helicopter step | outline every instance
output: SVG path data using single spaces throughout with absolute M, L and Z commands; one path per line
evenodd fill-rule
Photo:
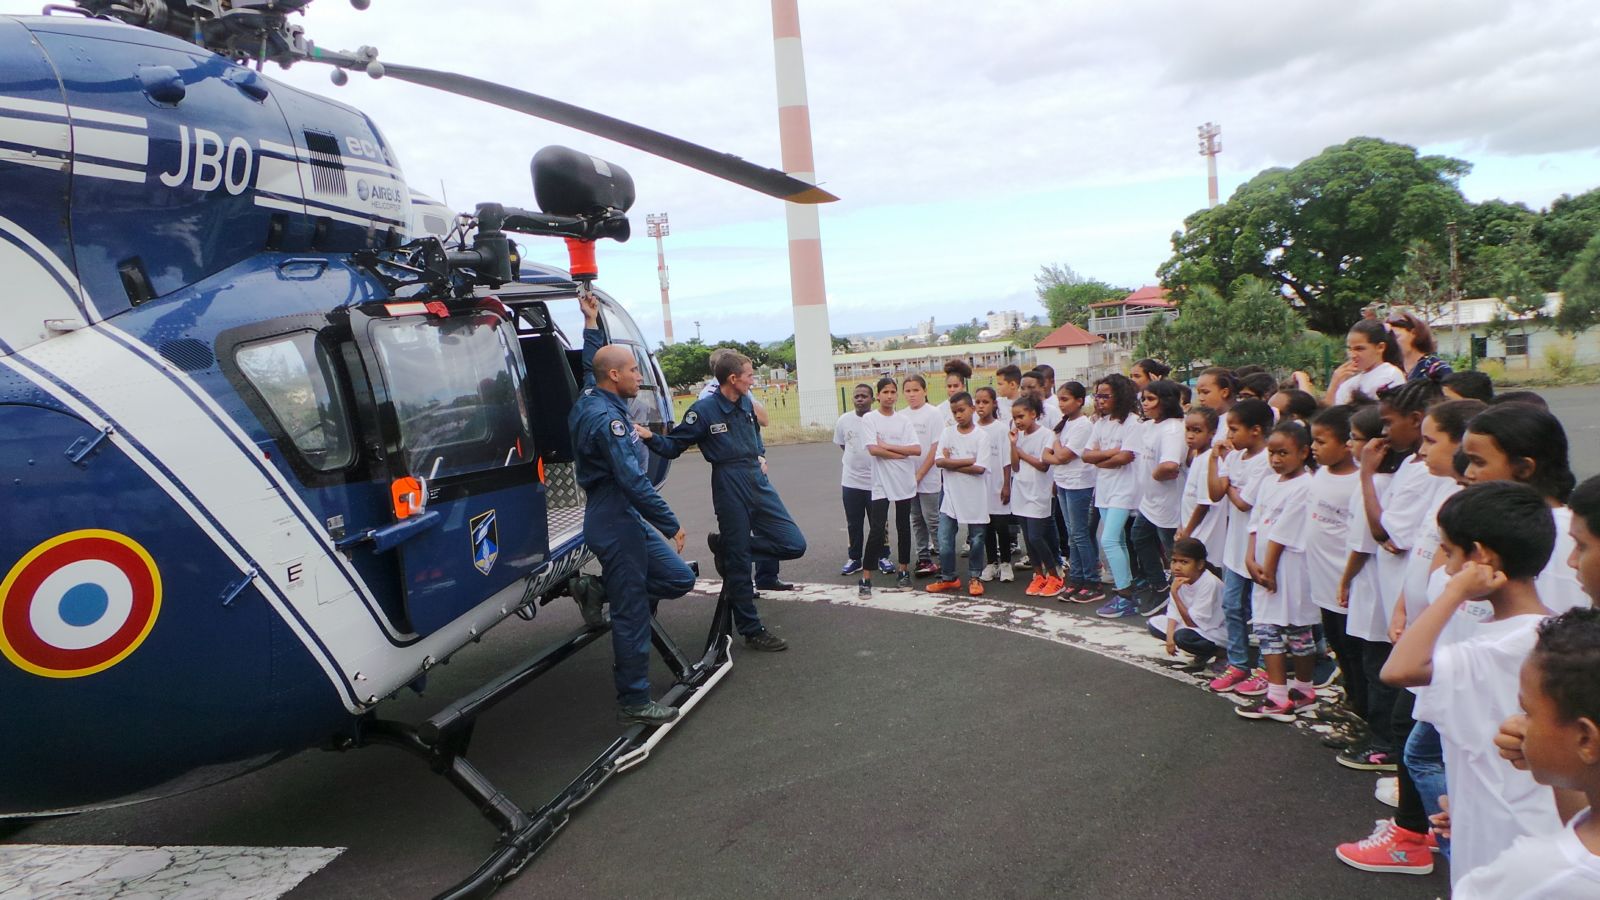
M 690 659 L 652 615 L 652 644 L 677 679 L 658 702 L 679 709 L 679 717 L 663 726 L 633 725 L 611 742 L 578 776 L 539 809 L 524 810 L 465 757 L 478 717 L 609 632 L 609 622 L 592 620 L 552 646 L 546 647 L 475 691 L 457 699 L 417 726 L 367 715 L 359 723 L 354 736 L 332 749 L 348 750 L 374 744 L 394 746 L 423 760 L 434 773 L 442 775 L 501 831 L 491 854 L 472 874 L 438 895 L 438 900 L 463 900 L 488 896 L 523 869 L 570 820 L 572 811 L 596 792 L 613 775 L 639 765 L 732 668 L 732 607 L 723 587 L 703 653 L 698 660 Z

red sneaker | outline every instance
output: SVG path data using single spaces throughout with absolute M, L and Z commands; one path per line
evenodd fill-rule
M 1397 827 L 1391 818 L 1377 821 L 1377 826 L 1369 837 L 1361 841 L 1339 845 L 1336 850 L 1337 857 L 1346 864 L 1363 871 L 1423 875 L 1433 872 L 1434 863 L 1426 841 L 1426 834 Z
M 1208 686 L 1213 692 L 1224 693 L 1234 690 L 1238 685 L 1248 680 L 1250 675 L 1247 670 L 1231 665 L 1229 665 L 1220 676 L 1210 682 Z
M 983 584 L 980 579 L 969 579 L 968 592 L 970 596 L 982 596 L 985 592 Z
M 1040 591 L 1040 596 L 1055 597 L 1059 598 L 1064 588 L 1064 582 L 1061 578 L 1053 576 L 1047 576 L 1046 580 Z
M 927 586 L 926 590 L 932 593 L 954 592 L 961 587 L 961 582 L 957 579 L 950 580 L 939 580 L 931 583 Z
M 1303 712 L 1312 710 L 1317 705 L 1317 699 L 1314 693 L 1307 694 L 1297 690 L 1290 690 L 1290 701 L 1296 712 Z
M 1029 596 L 1039 596 L 1047 580 L 1045 575 L 1041 572 L 1036 572 L 1024 593 Z

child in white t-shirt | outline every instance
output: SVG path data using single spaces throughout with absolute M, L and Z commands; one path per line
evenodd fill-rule
M 1223 559 L 1224 609 L 1228 630 L 1228 668 L 1208 686 L 1217 693 L 1232 691 L 1248 696 L 1263 696 L 1268 689 L 1265 674 L 1252 674 L 1249 668 L 1250 609 L 1253 582 L 1247 564 L 1249 521 L 1252 505 L 1246 497 L 1252 483 L 1272 476 L 1265 444 L 1273 422 L 1271 407 L 1260 399 L 1235 402 L 1226 415 L 1227 439 L 1214 445 L 1208 464 L 1208 489 L 1213 503 L 1222 505 L 1227 513 Z
M 1180 506 L 1180 524 L 1174 540 L 1193 537 L 1206 547 L 1207 567 L 1220 576 L 1224 542 L 1226 537 L 1226 510 L 1211 501 L 1208 484 L 1209 466 L 1218 418 L 1215 411 L 1207 407 L 1195 406 L 1184 417 L 1185 439 L 1190 454 Z
M 876 561 L 863 561 L 865 525 L 872 495 L 873 479 L 872 457 L 861 439 L 861 422 L 873 406 L 873 389 L 867 384 L 858 384 L 853 388 L 852 399 L 854 408 L 840 416 L 835 425 L 834 442 L 843 451 L 841 477 L 842 497 L 849 543 L 846 560 L 839 574 L 847 576 L 859 572 L 864 564 L 871 564 Z
M 1473 870 L 1455 884 L 1453 900 L 1589 900 L 1600 895 L 1600 819 L 1592 811 L 1600 799 L 1600 673 L 1600 610 L 1580 607 L 1545 621 L 1539 625 L 1536 644 L 1521 669 L 1519 701 L 1524 714 L 1518 718 L 1517 768 L 1528 770 L 1537 783 L 1554 788 L 1561 808 L 1587 807 L 1572 817 L 1565 828 L 1553 836 L 1522 836 L 1492 862 Z
M 1094 429 L 1094 423 L 1085 410 L 1087 392 L 1080 382 L 1068 381 L 1058 389 L 1057 404 L 1065 416 L 1057 429 L 1054 445 L 1048 452 L 1047 461 L 1051 462 L 1057 503 L 1064 517 L 1067 531 L 1069 573 L 1063 599 L 1083 603 L 1104 601 L 1104 596 L 1099 587 L 1099 559 L 1091 522 L 1097 469 L 1082 459 Z
M 989 519 L 985 534 L 985 556 L 987 563 L 980 574 L 980 581 L 1014 581 L 1014 571 L 1012 563 L 1014 518 L 1011 511 L 1010 499 L 1012 475 L 1009 433 L 1012 426 L 1008 403 L 1002 418 L 999 396 L 993 387 L 980 387 L 973 393 L 977 414 L 977 425 L 990 436 L 991 459 L 984 463 L 989 505 Z
M 938 457 L 935 463 L 944 473 L 939 529 L 940 563 L 941 572 L 937 580 L 928 587 L 929 592 L 938 593 L 958 590 L 956 541 L 957 531 L 964 525 L 967 529 L 969 581 L 969 595 L 980 596 L 984 592 L 980 578 L 984 565 L 984 537 L 989 518 L 988 486 L 985 477 L 992 454 L 989 433 L 974 423 L 975 410 L 971 395 L 962 390 L 949 398 L 949 410 L 955 424 L 945 426 L 938 439 Z
M 1353 522 L 1352 500 L 1359 492 L 1359 478 L 1350 447 L 1350 410 L 1346 407 L 1331 407 L 1314 416 L 1310 426 L 1313 456 L 1319 466 L 1311 481 L 1308 498 L 1310 525 L 1307 554 L 1312 599 L 1320 609 L 1324 635 L 1342 673 L 1347 707 L 1358 716 L 1366 710 L 1366 688 L 1362 665 L 1362 641 L 1348 637 L 1346 596 L 1339 589 L 1349 558 L 1348 544 L 1351 530 L 1362 523 Z
M 1175 540 L 1171 556 L 1172 579 L 1165 614 L 1149 619 L 1149 632 L 1165 641 L 1167 655 L 1175 657 L 1180 649 L 1193 656 L 1191 667 L 1198 670 L 1218 655 L 1226 641 L 1226 631 L 1221 604 L 1222 582 L 1207 566 L 1206 547 L 1198 539 L 1184 537 Z
M 897 588 L 911 588 L 911 575 L 908 569 L 912 548 L 911 508 L 916 496 L 916 467 L 923 450 L 910 418 L 894 409 L 899 387 L 893 378 L 885 376 L 876 383 L 878 406 L 863 417 L 860 424 L 862 440 L 873 460 L 873 489 L 868 511 L 868 534 L 864 554 L 868 560 L 887 555 L 887 521 L 892 506 L 896 526 L 898 559 Z M 872 566 L 864 566 L 857 591 L 862 598 L 871 596 Z
M 921 578 L 937 575 L 937 567 L 932 559 L 937 533 L 943 470 L 935 465 L 937 439 L 945 424 L 945 415 L 937 406 L 927 403 L 927 381 L 920 375 L 912 374 L 904 378 L 903 387 L 908 406 L 900 413 L 912 424 L 923 454 L 916 467 L 917 489 L 910 511 L 913 534 L 917 549 L 916 575 Z
M 1402 634 L 1383 669 L 1383 680 L 1394 687 L 1420 688 L 1414 716 L 1437 727 L 1444 743 L 1449 812 L 1434 816 L 1435 826 L 1447 830 L 1451 841 L 1452 883 L 1491 861 L 1509 844 L 1523 835 L 1554 835 L 1561 827 L 1553 793 L 1497 755 L 1494 739 L 1501 722 L 1517 711 L 1520 670 L 1536 640 L 1536 627 L 1548 615 L 1533 581 L 1547 563 L 1555 542 L 1555 526 L 1544 499 L 1530 487 L 1495 481 L 1468 487 L 1445 502 L 1437 515 L 1445 570 L 1451 577 L 1443 593 Z M 1493 606 L 1493 618 L 1474 627 L 1470 637 L 1442 646 L 1439 637 L 1463 603 L 1484 598 Z
M 1169 553 L 1178 527 L 1183 487 L 1183 464 L 1187 458 L 1180 390 L 1174 381 L 1151 381 L 1139 395 L 1145 420 L 1136 450 L 1135 468 L 1141 484 L 1141 497 L 1134 516 L 1130 539 L 1135 571 L 1134 589 L 1139 597 L 1138 613 L 1149 616 L 1166 606 L 1167 592 L 1164 557 Z
M 1240 717 L 1291 722 L 1301 710 L 1314 706 L 1316 699 L 1312 682 L 1317 644 L 1312 626 L 1320 620 L 1320 612 L 1311 597 L 1306 553 L 1310 528 L 1308 498 L 1311 478 L 1306 469 L 1310 454 L 1310 434 L 1298 421 L 1275 426 L 1268 439 L 1266 452 L 1274 477 L 1259 478 L 1246 493 L 1251 506 L 1246 564 L 1254 584 L 1252 626 L 1265 667 L 1268 686 L 1264 697 L 1234 710 Z M 1292 680 L 1288 672 L 1291 657 L 1294 670 Z
M 1042 406 L 1036 397 L 1027 394 L 1013 402 L 1012 410 L 1015 427 L 1011 434 L 1013 477 L 1011 498 L 1013 513 L 1021 522 L 1037 570 L 1025 593 L 1030 596 L 1057 597 L 1065 586 L 1059 566 L 1060 551 L 1050 506 L 1053 484 L 1049 463 L 1043 459 L 1053 443 L 1054 433 L 1042 425 Z

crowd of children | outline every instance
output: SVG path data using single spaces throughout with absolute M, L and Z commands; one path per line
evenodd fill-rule
M 854 409 L 841 417 L 834 438 L 844 451 L 843 491 L 851 547 L 842 575 L 858 575 L 861 596 L 871 596 L 873 570 L 895 575 L 901 589 L 923 574 L 936 594 L 963 589 L 974 596 L 1031 568 L 1026 595 L 1098 606 L 1104 619 L 1146 615 L 1150 633 L 1217 692 L 1239 695 L 1239 717 L 1290 722 L 1307 715 L 1333 724 L 1327 742 L 1347 769 L 1384 773 L 1376 794 L 1395 809 L 1367 838 L 1336 847 L 1338 859 L 1367 871 L 1427 874 L 1444 853 L 1459 897 L 1600 897 L 1600 821 L 1586 812 L 1600 787 L 1600 612 L 1589 607 L 1600 591 L 1600 477 L 1576 486 L 1564 428 L 1535 393 L 1495 391 L 1480 372 L 1454 373 L 1434 355 L 1425 323 L 1399 313 L 1386 323 L 1363 319 L 1347 336 L 1348 359 L 1321 394 L 1302 372 L 1283 382 L 1259 367 L 1205 369 L 1186 385 L 1155 359 L 1086 384 L 1056 384 L 1050 367 L 999 369 L 994 386 L 968 391 L 971 369 L 957 359 L 946 366 L 947 402 L 930 407 L 921 375 L 855 386 Z M 887 554 L 889 509 L 895 512 L 897 560 Z

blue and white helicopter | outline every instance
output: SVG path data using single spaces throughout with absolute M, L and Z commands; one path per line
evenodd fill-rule
M 213 783 L 313 747 L 397 745 L 423 758 L 480 806 L 502 834 L 491 857 L 448 895 L 481 895 L 515 872 L 564 823 L 568 809 L 661 736 L 629 730 L 548 806 L 522 810 L 464 758 L 474 716 L 603 634 L 595 580 L 576 577 L 587 555 L 566 420 L 582 377 L 580 355 L 556 325 L 555 307 L 592 288 L 594 240 L 627 238 L 633 183 L 624 170 L 576 151 L 546 147 L 532 163 L 539 213 L 488 204 L 461 218 L 409 189 L 389 143 L 361 111 L 263 76 L 260 64 L 310 62 L 407 80 L 498 104 L 631 145 L 790 201 L 825 202 L 832 196 L 786 174 L 533 94 L 460 75 L 377 62 L 375 51 L 327 53 L 286 20 L 310 0 L 90 0 L 62 15 L 0 18 L 0 572 L 0 690 L 6 739 L 0 742 L 0 816 L 55 814 L 149 799 Z M 377 708 L 515 612 L 530 619 L 542 601 L 576 592 L 590 623 L 417 726 L 382 720 Z M 656 646 L 680 679 L 665 702 L 690 705 L 726 670 L 726 610 L 720 610 L 702 657 L 686 655 L 658 628 Z M 638 328 L 620 306 L 601 294 L 609 341 L 633 344 L 647 382 L 635 415 L 653 427 L 671 419 L 670 399 Z M 565 238 L 575 254 L 572 272 L 522 265 L 510 232 Z

